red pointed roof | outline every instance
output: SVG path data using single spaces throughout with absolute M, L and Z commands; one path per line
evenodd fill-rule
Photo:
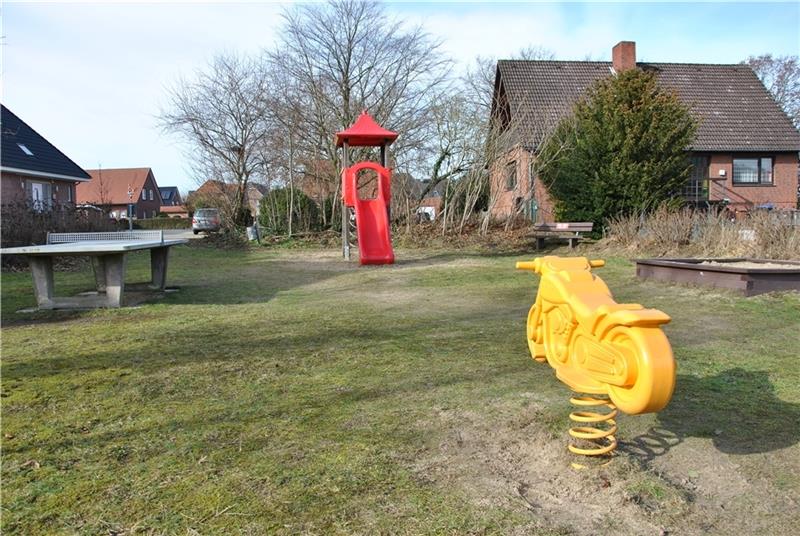
M 378 146 L 384 143 L 390 144 L 397 138 L 398 134 L 394 132 L 387 130 L 380 126 L 365 110 L 361 114 L 352 126 L 345 130 L 336 133 L 336 143 L 337 147 L 341 147 L 346 141 L 349 146 Z

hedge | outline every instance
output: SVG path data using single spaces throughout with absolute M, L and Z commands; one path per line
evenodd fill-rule
M 187 229 L 191 228 L 191 219 L 187 218 L 152 218 L 150 219 L 142 219 L 134 220 L 133 225 L 134 229 L 160 230 L 161 229 Z M 127 229 L 127 220 L 121 220 L 122 227 Z

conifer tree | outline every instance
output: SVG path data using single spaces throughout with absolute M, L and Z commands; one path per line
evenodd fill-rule
M 556 216 L 560 221 L 592 221 L 599 226 L 612 216 L 627 215 L 649 211 L 664 203 L 680 203 L 676 195 L 688 180 L 691 169 L 687 151 L 695 136 L 696 124 L 688 108 L 680 102 L 674 91 L 659 87 L 654 74 L 637 69 L 632 69 L 598 81 L 576 105 L 573 114 L 562 121 L 544 144 L 538 160 L 546 163 L 538 172 L 554 201 Z

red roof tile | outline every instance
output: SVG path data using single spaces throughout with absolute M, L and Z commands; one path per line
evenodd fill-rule
M 116 169 L 105 169 L 85 170 L 90 174 L 91 178 L 90 182 L 78 183 L 76 190 L 77 203 L 107 204 L 118 205 L 131 202 L 128 193 L 129 186 L 133 191 L 132 198 L 134 204 L 141 196 L 141 190 L 148 176 L 151 172 L 151 168 L 120 168 Z M 154 190 L 158 191 L 157 184 Z

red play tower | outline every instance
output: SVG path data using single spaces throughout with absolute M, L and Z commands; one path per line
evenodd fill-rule
M 395 261 L 391 243 L 389 212 L 390 200 L 391 170 L 387 166 L 387 148 L 397 137 L 397 133 L 383 129 L 365 110 L 350 128 L 336 133 L 336 145 L 343 148 L 342 193 L 342 231 L 343 253 L 345 259 L 350 260 L 350 209 L 354 210 L 360 262 L 362 264 L 391 264 Z M 377 195 L 373 198 L 361 199 L 359 195 L 358 176 L 362 170 L 373 170 L 377 176 Z M 380 164 L 364 161 L 349 165 L 349 147 L 380 147 Z

